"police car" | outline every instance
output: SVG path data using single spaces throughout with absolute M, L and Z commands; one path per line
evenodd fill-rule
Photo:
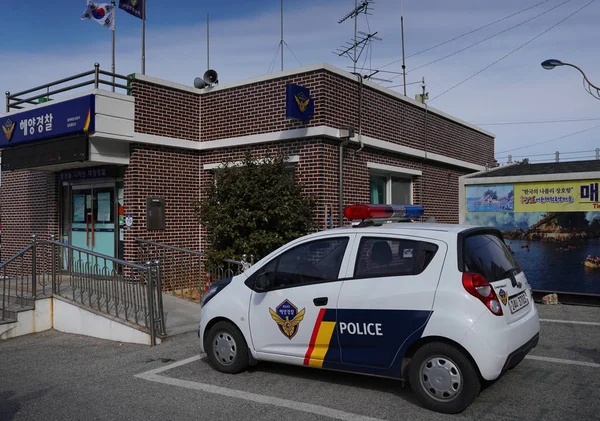
M 241 274 L 213 284 L 203 298 L 198 333 L 201 348 L 213 368 L 223 373 L 237 373 L 260 361 L 267 361 L 401 379 L 407 382 L 425 408 L 444 413 L 456 413 L 465 409 L 476 399 L 483 383 L 496 379 L 519 363 L 538 343 L 540 323 L 526 276 L 505 245 L 500 233 L 496 228 L 434 223 L 418 223 L 413 220 L 424 213 L 422 206 L 358 205 L 347 206 L 344 212 L 354 225 L 314 233 L 294 240 L 274 251 Z

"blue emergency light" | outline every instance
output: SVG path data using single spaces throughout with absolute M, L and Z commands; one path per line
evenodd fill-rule
M 344 216 L 351 220 L 359 220 L 363 221 L 368 220 L 386 220 L 390 221 L 395 220 L 408 220 L 417 218 L 423 216 L 424 212 L 423 206 L 410 205 L 376 204 L 356 204 L 345 207 Z

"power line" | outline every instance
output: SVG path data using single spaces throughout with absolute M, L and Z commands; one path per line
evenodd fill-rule
M 553 141 L 562 139 L 576 135 L 585 132 L 598 128 L 600 128 L 600 125 L 596 125 L 596 126 L 565 135 L 555 138 L 540 142 L 537 142 L 530 145 L 515 148 L 499 152 L 497 152 L 497 154 L 501 153 L 512 152 L 511 151 L 523 149 L 542 144 L 548 143 Z M 594 1 L 596 0 L 591 0 Z
M 554 156 L 557 154 L 554 152 L 550 153 L 535 154 L 519 155 L 511 155 L 512 158 L 520 158 L 531 157 L 550 156 Z M 587 153 L 593 153 L 596 151 L 594 150 L 588 150 L 584 151 L 574 151 L 560 152 L 561 155 Z M 504 157 L 499 157 L 499 159 L 508 158 L 508 156 L 502 156 Z
M 501 125 L 510 125 L 533 124 L 557 123 L 570 122 L 576 122 L 595 121 L 599 121 L 600 118 L 584 118 L 582 119 L 564 119 L 548 120 L 526 121 L 514 121 L 500 122 L 478 123 L 471 123 L 480 126 Z
M 486 41 L 502 34 L 525 24 L 544 15 L 557 8 L 573 0 L 566 0 L 561 3 L 545 11 L 526 20 L 506 29 L 491 35 L 481 40 L 467 46 L 459 50 L 414 68 L 409 70 L 407 73 L 419 69 L 438 62 L 447 58 L 451 57 Z
M 413 54 L 406 56 L 405 58 L 413 57 L 422 53 L 428 51 L 456 40 L 467 35 L 469 35 L 512 17 L 518 15 L 549 1 L 550 0 L 544 0 L 532 6 L 526 8 L 507 16 L 470 31 L 457 36 L 453 38 L 433 46 L 425 49 Z M 398 59 L 382 66 L 378 69 L 382 69 L 396 63 L 402 61 L 402 59 Z
M 429 100 L 429 103 L 466 82 L 476 76 L 483 72 L 512 54 L 529 44 L 565 21 L 569 18 L 585 8 L 597 0 L 592 0 L 587 3 L 552 26 L 534 37 L 526 42 L 490 64 L 467 78 L 444 91 L 440 94 L 433 98 Z

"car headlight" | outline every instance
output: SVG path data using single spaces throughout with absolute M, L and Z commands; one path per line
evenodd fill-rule
M 205 306 L 216 294 L 222 290 L 231 282 L 232 278 L 230 277 L 217 282 L 212 285 L 202 298 L 200 303 L 201 307 Z

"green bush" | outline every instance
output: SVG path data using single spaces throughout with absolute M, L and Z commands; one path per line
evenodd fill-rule
M 208 243 L 207 258 L 210 264 L 217 264 L 224 258 L 241 259 L 242 255 L 253 255 L 255 262 L 277 248 L 292 240 L 315 230 L 316 226 L 314 215 L 316 202 L 312 197 L 303 195 L 301 185 L 297 184 L 285 166 L 285 156 L 281 155 L 257 159 L 246 153 L 241 166 L 233 165 L 229 162 L 215 171 L 215 183 L 211 183 L 204 192 L 205 201 L 193 203 L 194 210 L 199 221 L 208 232 Z

